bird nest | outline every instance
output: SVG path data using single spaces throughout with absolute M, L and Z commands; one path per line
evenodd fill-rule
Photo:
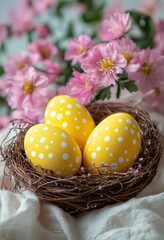
M 108 102 L 92 102 L 88 107 L 89 111 L 97 124 L 106 117 L 116 112 L 125 112 L 133 116 L 139 125 L 143 133 L 141 149 L 138 157 L 133 166 L 129 168 L 126 172 L 121 173 L 117 172 L 104 175 L 89 174 L 82 166 L 77 175 L 62 178 L 56 177 L 52 174 L 49 175 L 36 172 L 29 163 L 24 151 L 24 137 L 27 131 L 32 125 L 32 124 L 14 121 L 13 126 L 10 130 L 7 137 L 9 139 L 4 145 L 1 154 L 6 165 L 4 172 L 4 180 L 6 176 L 14 178 L 14 186 L 12 190 L 15 191 L 30 189 L 32 191 L 38 196 L 41 203 L 49 203 L 57 205 L 72 215 L 75 215 L 89 211 L 89 210 L 101 208 L 107 205 L 126 201 L 134 197 L 151 182 L 156 172 L 157 168 L 162 152 L 160 136 L 156 123 L 151 120 L 149 115 L 147 112 L 135 107 L 121 103 Z

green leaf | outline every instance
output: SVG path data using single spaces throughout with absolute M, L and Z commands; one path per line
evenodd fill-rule
M 66 38 L 70 38 L 74 37 L 74 25 L 71 21 L 68 25 L 67 29 L 66 34 L 65 33 Z
M 136 43 L 139 48 L 149 48 L 147 47 L 153 48 L 154 46 L 155 27 L 155 24 L 153 19 L 151 16 L 143 14 L 139 12 L 135 11 L 130 11 L 130 16 L 132 20 L 132 27 L 133 25 L 134 29 L 138 29 L 140 32 L 139 36 L 136 36 L 136 32 L 135 34 L 130 31 L 129 33 L 129 37 Z
M 0 76 L 2 76 L 5 72 L 3 66 L 0 65 Z
M 100 100 L 109 99 L 111 98 L 111 94 L 110 87 L 105 88 L 101 89 L 100 89 L 95 97 L 96 100 L 99 100 L 102 99 Z
M 138 88 L 134 80 L 129 80 L 125 82 L 119 82 L 118 80 L 118 84 L 119 84 L 121 89 L 127 89 L 130 93 L 138 91 Z

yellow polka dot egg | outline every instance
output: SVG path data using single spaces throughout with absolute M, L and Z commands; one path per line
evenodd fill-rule
M 104 174 L 108 172 L 123 172 L 127 171 L 127 169 L 133 165 L 140 151 L 141 145 L 141 135 L 142 133 L 139 126 L 133 117 L 129 114 L 120 112 L 121 113 L 116 113 L 109 116 L 97 125 L 90 135 L 85 145 L 83 155 L 83 161 L 84 167 L 91 170 L 92 173 L 98 173 Z
M 35 170 L 43 173 L 44 169 L 52 171 L 54 175 L 59 177 L 63 177 L 71 175 L 75 175 L 79 169 L 81 165 L 82 158 L 80 149 L 78 145 L 72 136 L 64 130 L 58 127 L 47 124 L 37 124 L 29 128 L 25 135 L 24 142 L 24 148 L 26 155 L 30 161 Z
M 83 149 L 87 139 L 92 131 L 95 127 L 95 123 L 92 117 L 87 109 L 79 102 L 73 98 L 69 96 L 65 95 L 59 95 L 50 100 L 46 107 L 44 117 L 44 121 L 45 123 L 54 125 L 59 127 L 65 130 L 71 134 L 79 145 L 82 151 Z

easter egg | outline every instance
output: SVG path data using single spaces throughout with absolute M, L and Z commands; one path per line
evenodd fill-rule
M 109 116 L 97 125 L 90 135 L 88 139 L 84 148 L 83 159 L 83 165 L 88 169 L 92 169 L 91 172 L 94 173 L 119 172 L 123 172 L 133 165 L 140 151 L 141 145 L 141 133 L 142 133 L 138 124 L 132 116 L 126 113 L 119 112 L 121 113 L 116 113 Z
M 54 125 L 59 127 L 65 130 L 71 134 L 79 145 L 79 147 L 80 147 L 82 151 L 87 139 L 92 131 L 94 129 L 95 125 L 94 121 L 88 110 L 79 102 L 73 98 L 69 96 L 65 95 L 59 95 L 50 100 L 50 101 L 47 105 L 45 111 L 44 117 L 44 121 L 45 123 Z
M 81 155 L 81 151 L 78 145 L 71 135 L 62 129 L 58 127 L 47 124 L 37 124 L 29 128 L 25 135 L 24 142 L 24 147 L 26 155 L 35 169 L 40 172 L 44 172 L 44 169 L 52 171 L 55 176 L 63 177 L 69 175 L 75 175 L 79 168 L 80 168 L 82 159 Z

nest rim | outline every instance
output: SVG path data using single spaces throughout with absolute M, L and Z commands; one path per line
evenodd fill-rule
M 13 121 L 13 128 L 11 128 L 6 138 L 10 135 L 12 131 L 17 132 L 15 136 L 10 138 L 4 145 L 1 151 L 2 158 L 5 162 L 4 177 L 13 177 L 15 185 L 11 190 L 15 192 L 29 189 L 34 192 L 38 197 L 41 203 L 50 203 L 55 204 L 70 214 L 75 216 L 92 210 L 101 208 L 111 204 L 124 202 L 134 197 L 150 183 L 155 176 L 160 159 L 163 152 L 160 139 L 160 134 L 156 123 L 152 121 L 148 113 L 140 108 L 132 106 L 132 105 L 119 102 L 100 102 L 94 101 L 90 105 L 86 106 L 97 124 L 96 125 L 106 117 L 115 112 L 123 112 L 128 113 L 134 117 L 143 132 L 141 150 L 139 155 L 133 166 L 125 172 L 108 173 L 107 175 L 97 175 L 89 174 L 81 167 L 79 174 L 62 178 L 56 177 L 52 174 L 48 175 L 37 172 L 30 164 L 24 153 L 23 145 L 23 141 L 26 131 L 33 125 L 29 123 Z M 4 180 L 2 187 L 6 188 Z

